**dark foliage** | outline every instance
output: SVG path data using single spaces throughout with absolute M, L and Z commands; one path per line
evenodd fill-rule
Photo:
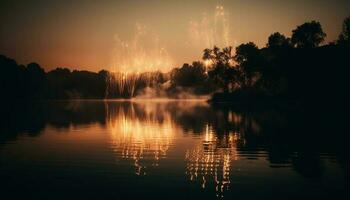
M 75 71 L 71 72 L 69 69 L 63 68 L 58 68 L 47 73 L 36 63 L 31 63 L 26 66 L 18 65 L 15 61 L 4 56 L 0 56 L 0 64 L 2 72 L 0 75 L 0 88 L 5 99 L 17 100 L 30 99 L 57 99 L 80 98 L 105 98 L 106 82 L 108 72 L 103 70 L 98 73 L 83 71 Z
M 19 65 L 13 60 L 6 57 L 0 55 L 0 71 L 1 69 L 0 78 L 0 89 L 2 93 L 3 98 L 8 99 L 38 99 L 42 98 L 47 90 L 47 81 L 44 70 L 37 64 L 35 63 L 28 64 L 27 66 Z
M 90 99 L 99 98 L 104 98 L 106 89 L 106 83 L 108 72 L 104 70 L 97 73 L 85 71 L 79 71 L 75 70 L 71 72 L 68 68 L 58 68 L 47 73 L 47 77 L 49 85 L 48 86 L 50 89 L 48 93 L 47 92 L 47 97 L 53 99 L 76 99 L 83 98 Z
M 236 55 L 233 57 L 237 65 L 233 68 L 238 72 L 236 78 L 230 81 L 237 83 L 240 87 L 228 94 L 215 94 L 212 99 L 213 102 L 230 102 L 254 104 L 274 104 L 278 101 L 288 102 L 294 102 L 294 104 L 318 105 L 323 106 L 345 105 L 350 95 L 348 91 L 346 82 L 349 71 L 350 62 L 349 55 L 350 49 L 345 40 L 347 33 L 347 19 L 345 19 L 342 36 L 343 40 L 339 40 L 338 45 L 332 44 L 318 47 L 326 35 L 323 32 L 320 24 L 314 21 L 297 27 L 293 32 L 292 41 L 296 48 L 290 45 L 289 39 L 279 33 L 275 33 L 270 36 L 268 40 L 267 47 L 260 49 L 253 43 L 242 44 L 236 48 Z M 221 66 L 214 64 L 213 68 L 221 68 Z
M 203 84 L 207 77 L 205 73 L 205 69 L 202 63 L 198 62 L 193 62 L 192 66 L 186 63 L 180 68 L 176 68 L 172 71 L 171 76 L 172 83 L 176 85 L 176 86 L 187 87 L 191 87 Z
M 293 31 L 291 40 L 278 32 L 271 34 L 265 48 L 260 49 L 252 42 L 239 45 L 232 53 L 232 47 L 205 49 L 203 53 L 203 62 L 195 62 L 191 64 L 185 64 L 180 68 L 176 68 L 169 73 L 155 72 L 148 72 L 128 76 L 131 80 L 134 88 L 132 94 L 127 90 L 120 91 L 120 81 L 125 78 L 123 74 L 112 74 L 108 71 L 102 70 L 98 73 L 86 71 L 72 71 L 66 68 L 58 68 L 46 73 L 37 63 L 31 63 L 26 66 L 18 65 L 15 61 L 4 56 L 0 56 L 0 65 L 2 72 L 0 76 L 0 88 L 5 99 L 74 99 L 85 98 L 90 99 L 113 98 L 129 98 L 143 93 L 150 88 L 158 95 L 162 93 L 173 97 L 185 90 L 198 94 L 207 94 L 222 91 L 225 95 L 215 95 L 213 101 L 230 101 L 243 101 L 263 99 L 268 99 L 311 103 L 316 102 L 322 104 L 326 102 L 346 102 L 349 95 L 347 84 L 350 62 L 349 55 L 350 49 L 349 38 L 350 17 L 343 21 L 343 29 L 336 43 L 320 46 L 326 35 L 323 31 L 320 23 L 315 21 L 302 24 Z
M 343 45 L 345 45 L 350 46 L 350 16 L 346 18 L 343 23 L 342 30 L 341 34 L 339 35 L 338 44 Z
M 271 34 L 268 39 L 268 42 L 266 46 L 269 48 L 284 48 L 289 47 L 293 44 L 291 44 L 291 39 L 286 37 L 282 34 L 278 32 L 274 32 L 276 33 Z
M 311 48 L 318 47 L 320 43 L 322 43 L 327 35 L 323 32 L 320 22 L 312 21 L 311 22 L 305 23 L 299 26 L 294 30 L 291 32 L 293 32 L 291 40 L 293 44 L 294 45 L 298 48 Z

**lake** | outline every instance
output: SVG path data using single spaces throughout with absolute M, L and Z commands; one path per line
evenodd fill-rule
M 348 195 L 349 183 L 349 161 L 343 124 L 334 114 L 297 111 L 255 110 L 246 111 L 234 109 L 227 106 L 210 106 L 205 101 L 195 100 L 177 101 L 173 100 L 97 101 L 80 101 L 59 101 L 4 105 L 1 121 L 0 146 L 0 192 L 4 199 L 26 198 L 33 199 L 178 199 L 288 199 L 306 198 L 310 199 L 331 198 Z

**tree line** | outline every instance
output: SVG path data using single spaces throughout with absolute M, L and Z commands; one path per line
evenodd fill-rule
M 14 60 L 0 55 L 1 76 L 0 88 L 4 96 L 8 99 L 61 99 L 84 98 L 123 98 L 138 95 L 148 88 L 155 88 L 159 94 L 160 89 L 169 96 L 174 96 L 183 91 L 189 91 L 194 94 L 214 94 L 212 101 L 244 101 L 251 99 L 271 97 L 281 99 L 299 100 L 320 98 L 325 99 L 344 98 L 347 94 L 347 84 L 348 68 L 350 64 L 349 54 L 350 46 L 350 16 L 344 20 L 342 30 L 337 40 L 328 44 L 320 46 L 324 41 L 326 36 L 320 23 L 316 21 L 307 22 L 296 27 L 292 32 L 290 38 L 278 32 L 271 34 L 265 47 L 259 48 L 252 42 L 241 44 L 234 49 L 230 46 L 222 48 L 214 47 L 203 51 L 203 60 L 194 62 L 190 64 L 185 63 L 182 67 L 174 69 L 168 73 L 156 72 L 146 72 L 133 79 L 135 91 L 132 95 L 125 93 L 117 93 L 117 81 L 115 76 L 111 76 L 111 72 L 104 70 L 97 72 L 82 71 L 59 68 L 46 72 L 36 63 L 31 63 L 26 66 L 17 64 Z
M 60 99 L 83 98 L 104 98 L 105 94 L 107 71 L 103 70 L 97 73 L 93 72 L 85 71 L 70 70 L 66 68 L 60 68 L 47 72 L 37 63 L 31 63 L 26 66 L 17 64 L 14 60 L 1 55 L 0 56 L 1 75 L 0 82 L 0 88 L 4 98 L 13 100 L 14 99 Z
M 244 101 L 269 100 L 273 99 L 296 100 L 305 101 L 343 99 L 348 96 L 347 79 L 350 63 L 349 55 L 350 51 L 350 16 L 343 21 L 343 29 L 339 36 L 338 40 L 322 46 L 319 45 L 324 41 L 326 36 L 319 22 L 313 21 L 302 24 L 292 31 L 291 39 L 278 32 L 271 34 L 265 47 L 260 49 L 252 42 L 245 43 L 236 47 L 234 55 L 232 52 L 232 47 L 207 49 L 204 50 L 203 59 L 213 63 L 208 72 L 208 76 L 221 88 L 222 92 L 215 94 L 212 101 Z

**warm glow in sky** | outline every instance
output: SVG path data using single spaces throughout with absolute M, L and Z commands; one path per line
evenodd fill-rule
M 288 36 L 296 26 L 307 21 L 315 20 L 320 21 L 327 36 L 327 42 L 335 40 L 340 32 L 343 19 L 350 14 L 350 0 L 294 0 L 288 2 L 284 0 L 183 0 L 103 0 L 99 1 L 85 0 L 68 1 L 64 0 L 51 1 L 41 0 L 1 0 L 0 5 L 0 54 L 16 59 L 19 63 L 24 64 L 34 61 L 39 63 L 47 70 L 59 67 L 68 67 L 74 69 L 85 69 L 95 71 L 102 69 L 110 69 L 118 65 L 122 66 L 131 65 L 138 67 L 145 64 L 156 67 L 164 64 L 173 67 L 179 67 L 182 63 L 200 59 L 202 50 L 213 43 L 222 45 L 229 44 L 234 46 L 243 42 L 253 41 L 260 47 L 264 46 L 270 33 L 278 31 Z M 133 60 L 132 55 L 139 57 Z

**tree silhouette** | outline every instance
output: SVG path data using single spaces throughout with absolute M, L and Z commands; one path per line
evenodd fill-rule
M 217 45 L 210 49 L 204 49 L 202 58 L 206 62 L 194 62 L 190 64 L 185 64 L 180 68 L 173 69 L 170 73 L 154 72 L 146 72 L 132 76 L 135 83 L 135 94 L 143 94 L 145 88 L 152 88 L 171 97 L 178 97 L 180 93 L 184 91 L 199 94 L 209 94 L 221 89 L 223 93 L 222 97 L 229 101 L 241 94 L 242 98 L 236 98 L 237 101 L 253 99 L 255 94 L 280 99 L 303 100 L 307 99 L 312 101 L 322 98 L 345 99 L 347 92 L 347 80 L 348 68 L 344 67 L 349 65 L 348 48 L 350 41 L 350 16 L 343 21 L 343 29 L 337 42 L 317 48 L 326 36 L 319 22 L 313 21 L 302 24 L 294 30 L 291 39 L 278 32 L 271 34 L 265 48 L 260 49 L 252 42 L 237 46 L 234 54 L 231 46 L 220 49 Z M 70 70 L 66 68 L 57 68 L 46 73 L 38 64 L 32 63 L 26 66 L 17 64 L 16 61 L 0 55 L 0 90 L 7 99 L 36 99 L 40 98 L 55 99 L 84 98 L 117 98 L 130 97 L 128 92 L 120 92 L 119 81 L 117 77 L 121 77 L 122 72 L 112 73 L 102 69 L 99 73 L 86 71 Z M 328 91 L 328 96 L 323 92 Z
M 31 96 L 35 98 L 41 98 L 44 94 L 45 87 L 47 84 L 45 71 L 41 68 L 39 64 L 35 63 L 31 63 L 27 65 L 27 71 L 26 75 L 27 79 L 26 82 L 27 90 L 27 96 Z
M 38 64 L 34 63 L 30 64 L 26 67 L 22 65 L 18 65 L 15 61 L 4 56 L 0 56 L 0 67 L 1 71 L 0 76 L 0 89 L 4 97 L 8 99 L 18 99 L 39 98 L 43 98 L 45 94 L 46 85 L 47 87 L 46 80 L 46 76 L 45 72 Z
M 212 80 L 221 88 L 222 88 L 225 93 L 229 92 L 230 86 L 231 84 L 235 83 L 235 78 L 237 74 L 237 71 L 232 67 L 228 65 L 226 65 L 222 63 L 218 63 L 210 70 L 209 70 L 208 74 L 211 80 Z
M 237 71 L 233 68 L 232 64 L 233 58 L 232 51 L 232 47 L 226 47 L 221 50 L 221 49 L 215 46 L 214 47 L 213 49 L 205 49 L 203 53 L 203 59 L 206 60 L 210 60 L 212 64 L 213 63 L 208 72 L 209 78 L 216 84 L 221 88 L 222 88 L 225 93 L 229 92 L 230 86 L 237 82 Z
M 203 55 L 202 59 L 205 60 L 215 60 L 215 58 L 213 54 L 213 50 L 211 49 L 207 48 L 203 50 Z
M 186 63 L 180 68 L 178 68 L 174 69 L 171 73 L 171 79 L 172 83 L 176 86 L 187 87 L 192 87 L 197 86 L 203 84 L 206 79 L 205 68 L 202 62 L 193 62 L 192 66 Z
M 223 48 L 222 50 L 216 46 L 214 46 L 213 49 L 205 49 L 203 52 L 203 60 L 210 60 L 214 65 L 220 63 L 225 65 L 229 65 L 233 58 L 232 52 L 232 48 L 231 46 Z
M 251 87 L 253 84 L 253 78 L 255 77 L 261 62 L 260 56 L 260 52 L 258 48 L 253 42 L 249 42 L 249 43 L 239 45 L 236 49 L 236 54 L 234 57 L 235 60 L 238 64 L 238 68 L 241 73 L 242 82 L 241 85 L 244 88 Z
M 285 37 L 284 35 L 278 32 L 274 32 L 276 33 L 271 34 L 268 39 L 268 42 L 266 46 L 269 48 L 287 47 L 291 46 L 291 43 L 290 38 Z
M 338 42 L 339 44 L 343 44 L 350 45 L 350 16 L 348 16 L 343 22 L 342 28 L 342 32 L 341 33 L 339 36 Z
M 322 27 L 320 23 L 315 21 L 311 21 L 303 24 L 299 26 L 294 30 L 293 29 L 292 40 L 291 38 L 293 45 L 294 45 L 298 48 L 314 48 L 319 46 L 319 44 L 323 42 L 327 34 L 323 32 Z

